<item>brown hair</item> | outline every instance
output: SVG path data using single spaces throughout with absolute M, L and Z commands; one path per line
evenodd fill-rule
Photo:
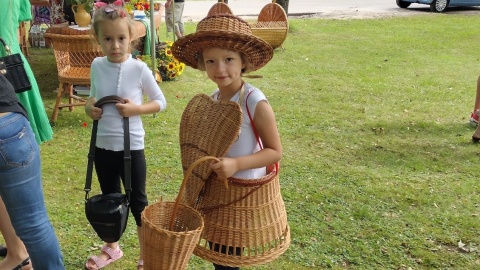
M 247 57 L 245 53 L 238 51 L 237 51 L 240 55 L 242 62 L 245 63 L 245 68 L 242 68 L 241 73 L 241 74 L 248 73 L 252 71 L 253 71 L 253 66 L 250 62 L 248 57 Z M 198 70 L 203 71 L 205 71 L 205 65 L 203 55 L 203 51 L 198 53 Z

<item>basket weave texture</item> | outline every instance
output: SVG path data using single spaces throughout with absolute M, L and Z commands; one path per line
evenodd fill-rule
M 169 227 L 174 209 L 174 202 L 166 202 L 160 201 L 146 207 L 141 216 L 142 220 L 143 239 L 144 267 L 147 270 L 155 270 L 170 269 L 174 270 L 186 268 L 189 260 L 195 247 L 198 243 L 201 232 L 204 226 L 203 220 L 199 213 L 192 208 L 181 204 L 178 205 L 178 211 L 175 216 L 172 231 Z
M 210 9 L 207 15 L 207 17 L 219 14 L 228 14 L 233 15 L 233 13 L 229 6 L 226 3 L 222 2 L 217 2 L 219 3 L 215 3 Z
M 264 40 L 271 45 L 274 49 L 280 47 L 286 39 L 289 27 L 287 15 L 284 10 L 279 4 L 273 2 L 266 5 L 260 12 L 258 16 L 257 22 L 251 23 L 250 24 L 252 32 L 254 35 Z
M 216 174 L 211 172 L 210 164 L 205 162 L 195 167 L 192 174 L 188 175 L 188 185 L 186 185 L 184 203 L 196 209 L 202 214 L 205 224 L 199 244 L 194 250 L 194 254 L 211 262 L 226 266 L 234 266 L 241 267 L 259 265 L 273 260 L 285 252 L 290 243 L 290 234 L 285 207 L 280 191 L 279 174 L 275 171 L 260 179 L 228 179 L 228 187 L 224 181 L 216 178 Z M 241 109 L 237 103 L 226 101 L 215 101 L 207 95 L 199 94 L 190 101 L 183 113 L 180 126 L 180 144 L 183 169 L 187 168 L 198 159 L 211 155 L 219 157 L 223 156 L 239 134 L 242 117 Z M 227 255 L 221 252 L 221 247 L 227 247 L 240 252 Z
M 100 45 L 94 42 L 93 36 L 87 31 L 82 31 L 80 35 L 77 30 L 71 29 L 63 29 L 61 28 L 56 31 L 52 30 L 48 33 L 45 34 L 45 38 L 51 41 L 57 65 L 59 81 L 62 82 L 66 82 L 78 85 L 90 85 L 90 67 L 92 62 L 96 57 L 103 56 Z
M 260 179 L 239 180 L 231 178 L 227 189 L 217 178 L 207 182 L 202 195 L 199 199 L 196 206 L 203 216 L 205 224 L 201 237 L 200 243 L 194 251 L 195 255 L 221 265 L 242 267 L 258 265 L 272 261 L 285 252 L 290 244 L 290 233 L 285 206 L 280 191 L 279 175 L 275 171 Z M 225 254 L 211 249 L 211 245 L 216 245 L 229 247 L 242 252 L 239 254 Z
M 229 147 L 238 137 L 242 120 L 242 114 L 238 103 L 227 101 L 214 101 L 210 96 L 203 94 L 198 94 L 190 100 L 183 112 L 180 125 L 180 142 L 182 166 L 184 172 L 196 161 L 201 158 L 207 156 L 221 157 L 225 155 Z M 181 202 L 192 207 L 200 191 L 211 174 L 210 164 L 202 163 L 195 167 L 185 188 L 185 201 Z

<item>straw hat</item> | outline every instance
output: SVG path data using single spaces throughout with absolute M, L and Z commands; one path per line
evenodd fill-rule
M 253 65 L 253 70 L 257 70 L 267 64 L 271 59 L 273 55 L 273 48 L 267 42 L 260 38 L 253 35 L 249 24 L 241 18 L 228 14 L 218 14 L 206 17 L 198 23 L 196 32 L 185 36 L 177 40 L 172 46 L 171 50 L 175 58 L 193 68 L 198 69 L 198 58 L 200 53 L 207 48 L 218 47 L 241 52 L 245 54 L 249 63 Z

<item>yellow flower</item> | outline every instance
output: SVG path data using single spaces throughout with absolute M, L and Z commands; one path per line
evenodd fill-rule
M 170 71 L 174 70 L 175 68 L 175 63 L 174 62 L 170 62 L 167 67 L 167 70 Z

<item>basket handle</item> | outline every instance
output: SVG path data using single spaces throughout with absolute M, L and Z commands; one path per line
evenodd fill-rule
M 179 193 L 175 201 L 171 219 L 170 221 L 169 230 L 172 231 L 173 229 L 173 224 L 178 210 L 178 206 L 185 190 L 185 186 L 187 181 L 193 170 L 197 165 L 205 161 L 210 160 L 220 161 L 219 159 L 213 156 L 205 156 L 200 158 L 191 164 L 187 170 L 184 176 L 184 178 L 181 185 Z M 227 188 L 228 188 L 228 179 L 225 179 L 224 182 Z

